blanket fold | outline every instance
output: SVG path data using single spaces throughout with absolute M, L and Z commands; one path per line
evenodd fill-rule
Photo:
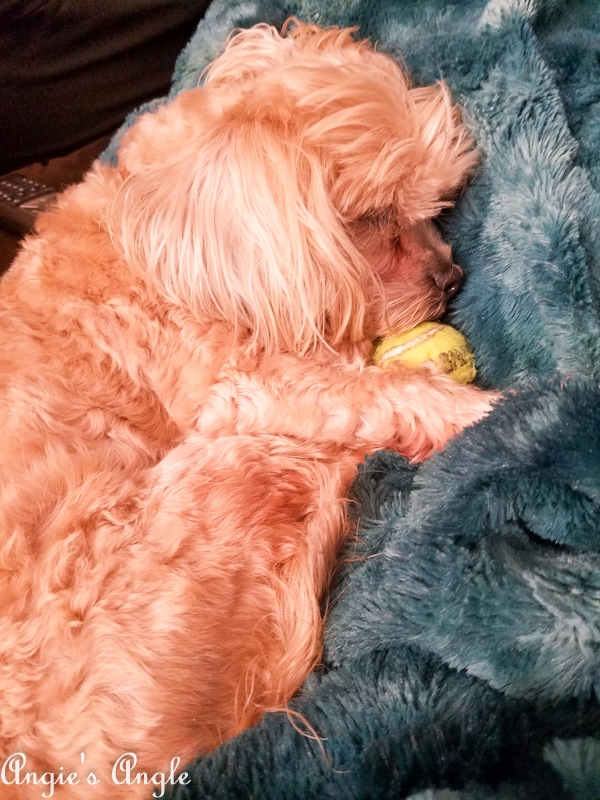
M 327 661 L 336 666 L 383 646 L 409 645 L 437 656 L 450 666 L 476 676 L 507 696 L 527 699 L 542 705 L 571 698 L 594 701 L 599 692 L 600 640 L 600 391 L 596 382 L 580 379 L 542 383 L 508 397 L 494 413 L 450 443 L 446 450 L 410 474 L 411 487 L 395 488 L 384 475 L 389 471 L 397 481 L 405 468 L 400 458 L 392 454 L 375 455 L 362 470 L 353 490 L 362 538 L 358 566 L 342 580 L 338 602 L 329 615 L 326 648 Z M 384 480 L 388 495 L 372 483 Z M 374 535 L 376 549 L 368 547 Z
M 195 798 L 241 798 L 289 800 L 304 798 L 346 798 L 352 800 L 400 797 L 430 784 L 461 786 L 476 779 L 502 785 L 507 797 L 534 800 L 567 798 L 557 777 L 539 756 L 537 725 L 543 721 L 519 702 L 509 703 L 482 682 L 445 667 L 442 663 L 411 648 L 393 648 L 354 661 L 337 670 L 316 672 L 292 708 L 310 719 L 311 729 L 297 719 L 275 714 L 195 765 L 190 774 L 193 782 L 171 795 L 179 800 Z M 571 731 L 570 707 L 562 708 L 562 730 Z M 525 774 L 527 793 L 517 787 Z M 576 715 L 581 727 L 583 715 Z

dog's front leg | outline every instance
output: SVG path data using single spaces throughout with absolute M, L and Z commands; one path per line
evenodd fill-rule
M 343 448 L 355 450 L 360 455 L 380 447 L 391 447 L 413 460 L 421 460 L 442 448 L 448 439 L 489 412 L 498 395 L 458 384 L 448 377 L 423 370 L 409 370 L 400 366 L 384 370 L 371 366 L 351 371 L 334 365 L 318 364 L 283 355 L 264 364 L 260 372 L 228 371 L 213 388 L 197 419 L 200 430 L 215 435 L 238 433 L 277 433 L 316 443 L 333 443 Z

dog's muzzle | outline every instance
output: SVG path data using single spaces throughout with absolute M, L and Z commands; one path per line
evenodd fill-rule
M 436 285 L 443 293 L 448 302 L 457 294 L 461 287 L 464 279 L 464 272 L 461 267 L 451 262 L 438 265 L 439 269 L 434 273 L 433 278 Z

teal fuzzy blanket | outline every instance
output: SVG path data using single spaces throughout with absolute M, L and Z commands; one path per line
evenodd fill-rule
M 418 84 L 444 78 L 461 106 L 482 152 L 480 171 L 457 206 L 441 222 L 468 279 L 453 308 L 451 321 L 466 333 L 476 350 L 481 385 L 506 389 L 506 399 L 489 417 L 453 441 L 447 450 L 416 469 L 391 453 L 376 454 L 361 467 L 353 491 L 353 509 L 359 524 L 359 542 L 350 546 L 330 601 L 323 667 L 311 676 L 291 706 L 312 728 L 277 713 L 187 768 L 192 783 L 173 789 L 173 799 L 258 798 L 273 800 L 316 798 L 471 798 L 594 800 L 600 796 L 600 266 L 600 2 L 594 0 L 310 0 L 215 0 L 177 64 L 172 94 L 196 84 L 202 68 L 217 55 L 230 29 L 264 20 L 278 26 L 291 14 L 320 24 L 359 25 L 361 34 L 404 62 Z

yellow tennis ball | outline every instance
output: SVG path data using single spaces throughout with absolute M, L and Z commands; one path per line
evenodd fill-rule
M 475 358 L 472 349 L 464 336 L 453 327 L 436 322 L 423 322 L 411 330 L 403 333 L 390 335 L 379 340 L 373 354 L 373 362 L 383 368 L 396 360 L 408 366 L 417 366 L 429 361 L 437 365 L 439 369 L 460 383 L 466 384 L 472 382 L 476 375 Z

